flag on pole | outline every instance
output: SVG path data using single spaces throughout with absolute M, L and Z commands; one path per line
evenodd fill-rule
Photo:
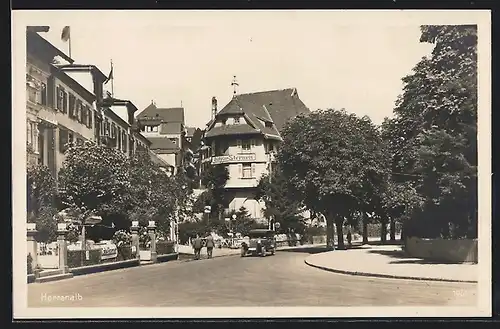
M 111 80 L 113 79 L 113 66 L 111 66 L 111 69 L 109 74 L 107 78 L 104 83 L 105 84 L 106 84 Z
M 70 26 L 65 26 L 62 31 L 61 36 L 61 40 L 65 42 L 67 42 L 70 38 Z

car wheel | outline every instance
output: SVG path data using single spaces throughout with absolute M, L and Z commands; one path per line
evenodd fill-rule
M 264 257 L 267 255 L 267 251 L 265 247 L 263 246 L 262 245 L 261 252 L 261 256 Z

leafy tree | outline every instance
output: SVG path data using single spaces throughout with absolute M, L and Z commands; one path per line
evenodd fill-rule
M 243 236 L 248 235 L 249 231 L 256 228 L 261 228 L 264 226 L 259 224 L 253 219 L 252 219 L 247 209 L 243 206 L 238 209 L 238 211 L 234 211 L 230 212 L 229 216 L 231 219 L 231 230 L 236 233 L 241 233 Z M 233 214 L 237 216 L 233 221 L 232 216 Z
M 124 215 L 125 210 L 129 201 L 128 195 L 131 188 L 128 164 L 125 154 L 115 149 L 85 141 L 84 145 L 78 146 L 73 145 L 68 148 L 64 162 L 59 174 L 59 193 L 63 206 L 71 208 L 81 221 L 91 215 L 98 215 L 103 217 L 103 224 L 111 226 L 111 223 L 106 223 L 106 219 L 118 214 Z
M 422 211 L 416 210 L 421 218 L 434 218 L 432 223 L 421 222 L 422 228 L 426 227 L 428 232 L 419 232 L 424 235 L 459 236 L 476 237 L 477 229 L 477 26 L 454 26 L 421 26 L 421 42 L 434 44 L 434 48 L 431 55 L 422 59 L 414 68 L 413 73 L 403 78 L 404 86 L 403 94 L 399 97 L 394 110 L 395 117 L 386 123 L 385 134 L 389 137 L 393 156 L 392 168 L 394 181 L 409 182 L 426 201 Z
M 54 216 L 57 212 L 55 205 L 55 199 L 57 196 L 56 183 L 48 167 L 41 165 L 30 165 L 27 169 L 27 208 L 28 222 L 36 223 L 38 233 L 36 239 L 43 242 L 51 242 L 56 240 L 57 236 L 57 222 Z
M 224 165 L 212 165 L 209 169 L 204 172 L 202 178 L 202 183 L 210 192 L 212 198 L 209 205 L 211 205 L 212 214 L 217 214 L 219 219 L 226 204 L 227 204 L 225 192 L 225 186 L 229 177 L 229 173 L 227 167 Z
M 187 209 L 190 193 L 192 192 L 189 187 L 189 179 L 182 172 L 170 178 L 163 169 L 152 161 L 149 153 L 145 152 L 138 152 L 129 159 L 129 168 L 130 188 L 127 195 L 128 200 L 126 209 L 128 216 L 131 220 L 138 220 L 141 226 L 146 226 L 150 220 L 154 220 L 158 230 L 160 233 L 167 234 L 170 230 L 170 221 L 175 220 L 175 216 L 179 216 L 180 222 L 187 213 Z
M 265 175 L 261 178 L 257 187 L 257 193 L 256 198 L 261 201 L 264 201 L 266 208 L 264 212 L 265 217 L 269 219 L 273 218 L 274 222 L 280 223 L 280 227 L 279 231 L 286 232 L 291 229 L 299 233 L 303 232 L 304 228 L 303 219 L 301 215 L 301 204 L 290 195 L 292 190 L 289 188 L 287 179 L 279 168 L 275 168 L 271 174 L 271 178 L 267 175 Z
M 284 139 L 278 157 L 284 175 L 288 180 L 292 189 L 291 195 L 314 211 L 323 213 L 327 218 L 327 231 L 328 247 L 333 248 L 333 224 L 336 224 L 339 248 L 344 248 L 343 233 L 343 224 L 356 211 L 365 205 L 364 199 L 369 192 L 384 173 L 383 154 L 380 134 L 368 117 L 359 118 L 353 114 L 348 114 L 344 111 L 328 110 L 319 110 L 306 115 L 301 115 L 290 121 L 284 129 L 282 134 Z

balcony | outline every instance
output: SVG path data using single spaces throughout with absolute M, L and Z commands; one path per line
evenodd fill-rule
M 224 164 L 236 163 L 255 162 L 256 160 L 256 154 L 254 153 L 244 153 L 246 154 L 229 155 L 215 156 L 211 158 L 211 165 Z

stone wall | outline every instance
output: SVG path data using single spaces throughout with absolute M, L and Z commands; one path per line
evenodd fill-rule
M 440 261 L 462 263 L 466 262 L 477 263 L 478 257 L 478 249 L 477 240 L 466 239 L 456 240 L 434 239 L 425 239 L 412 237 L 406 239 L 405 250 L 409 256 L 426 259 Z

